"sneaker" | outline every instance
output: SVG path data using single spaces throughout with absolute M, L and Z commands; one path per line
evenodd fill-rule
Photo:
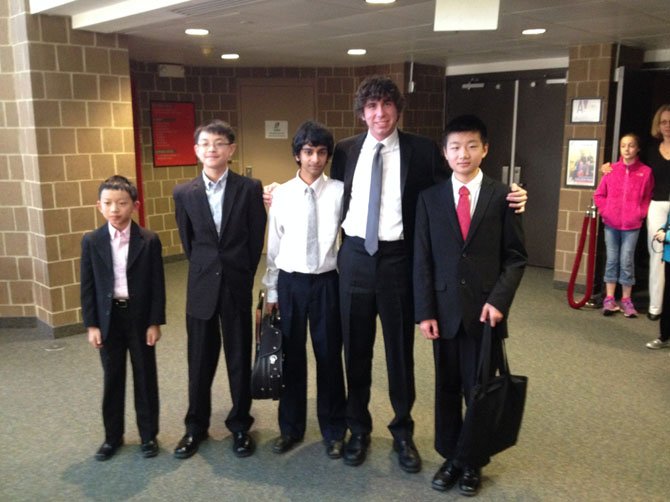
M 650 349 L 659 349 L 667 347 L 670 345 L 670 341 L 663 341 L 659 339 L 656 339 L 652 341 L 647 343 L 646 342 L 646 347 Z
M 637 317 L 637 312 L 635 308 L 631 299 L 630 298 L 626 298 L 621 300 L 621 304 L 624 314 L 625 317 L 629 318 L 633 318 Z
M 607 316 L 611 316 L 616 312 L 620 311 L 620 309 L 613 297 L 606 297 L 603 303 L 603 315 Z

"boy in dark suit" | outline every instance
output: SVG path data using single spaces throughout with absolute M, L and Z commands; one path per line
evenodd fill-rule
M 199 443 L 208 437 L 211 411 L 211 388 L 223 343 L 232 402 L 225 426 L 233 433 L 233 452 L 238 458 L 253 454 L 255 445 L 248 431 L 252 424 L 250 379 L 251 369 L 252 334 L 251 317 L 253 280 L 263 247 L 267 215 L 262 200 L 262 188 L 259 181 L 241 176 L 228 169 L 228 163 L 235 150 L 235 134 L 229 124 L 219 120 L 213 120 L 196 129 L 194 136 L 196 154 L 203 167 L 201 175 L 173 188 L 177 225 L 183 248 L 189 263 L 186 308 L 189 384 L 189 406 L 185 419 L 186 432 L 173 452 L 176 458 L 184 459 L 192 456 L 198 449 Z
M 506 320 L 516 290 L 522 277 L 527 260 L 520 217 L 509 207 L 506 200 L 509 190 L 507 186 L 486 176 L 481 172 L 480 163 L 488 152 L 487 131 L 481 120 L 471 114 L 454 118 L 447 126 L 443 139 L 444 154 L 452 171 L 451 178 L 422 192 L 419 196 L 416 212 L 414 266 L 415 319 L 424 338 L 434 341 L 434 351 L 436 382 L 435 425 L 435 448 L 446 460 L 433 478 L 432 485 L 436 490 L 446 491 L 459 482 L 460 493 L 470 496 L 478 494 L 481 482 L 481 465 L 467 465 L 460 461 L 458 448 L 462 422 L 462 400 L 467 403 L 476 381 L 477 363 L 484 323 L 489 323 L 500 338 L 507 337 Z M 499 361 L 501 347 L 498 338 L 493 343 L 492 361 Z
M 165 323 L 165 289 L 161 242 L 156 234 L 137 225 L 130 217 L 139 206 L 137 190 L 125 177 L 116 175 L 107 179 L 100 186 L 97 207 L 108 222 L 95 231 L 85 234 L 82 240 L 81 273 L 81 299 L 83 322 L 88 331 L 89 344 L 99 350 L 104 373 L 103 418 L 105 429 L 105 440 L 94 457 L 101 461 L 109 459 L 123 443 L 126 367 L 126 352 L 130 353 L 133 370 L 135 402 L 138 428 L 140 433 L 142 455 L 147 458 L 157 456 L 159 448 L 156 438 L 158 432 L 159 406 L 155 345 L 161 336 L 160 325 Z

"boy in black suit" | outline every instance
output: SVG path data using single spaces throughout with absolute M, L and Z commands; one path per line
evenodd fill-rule
M 160 324 L 165 324 L 165 289 L 161 242 L 155 233 L 142 228 L 130 218 L 139 205 L 137 190 L 125 177 L 116 175 L 107 179 L 100 186 L 97 207 L 108 222 L 95 231 L 85 234 L 82 240 L 81 273 L 81 299 L 83 322 L 88 331 L 89 344 L 99 350 L 104 373 L 103 418 L 105 429 L 105 440 L 94 457 L 99 461 L 109 460 L 123 443 L 126 366 L 126 352 L 130 353 L 133 370 L 135 402 L 138 428 L 141 436 L 141 453 L 146 458 L 157 456 L 159 448 L 157 440 L 159 413 L 158 385 L 154 344 L 161 338 Z
M 459 482 L 460 493 L 469 496 L 476 495 L 481 485 L 481 465 L 467 465 L 459 460 L 459 439 L 462 423 L 462 402 L 464 396 L 466 404 L 476 381 L 477 363 L 484 323 L 494 326 L 498 336 L 493 345 L 492 361 L 499 361 L 501 347 L 498 339 L 507 336 L 506 319 L 516 290 L 522 277 L 527 260 L 520 217 L 509 207 L 506 200 L 509 190 L 507 186 L 486 176 L 481 173 L 480 164 L 488 151 L 486 126 L 476 116 L 466 115 L 453 119 L 447 126 L 443 139 L 444 154 L 452 171 L 451 178 L 422 192 L 419 196 L 416 213 L 414 263 L 415 318 L 424 337 L 434 341 L 434 356 L 436 368 L 435 448 L 446 460 L 433 478 L 432 487 L 443 492 Z
M 203 167 L 202 173 L 194 179 L 175 186 L 173 193 L 177 225 L 183 248 L 189 263 L 186 305 L 186 321 L 188 349 L 189 406 L 185 419 L 186 431 L 174 450 L 175 458 L 187 459 L 197 452 L 200 442 L 208 437 L 211 412 L 211 388 L 223 343 L 232 404 L 225 423 L 233 436 L 233 452 L 238 458 L 253 454 L 255 444 L 248 431 L 252 424 L 250 387 L 252 340 L 251 312 L 253 279 L 263 248 L 267 215 L 262 200 L 261 182 L 237 174 L 227 168 L 236 147 L 234 129 L 222 120 L 213 120 L 196 128 L 194 136 L 196 154 Z

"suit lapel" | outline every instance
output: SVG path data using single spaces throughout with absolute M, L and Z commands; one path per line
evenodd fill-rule
M 126 269 L 130 269 L 135 260 L 139 256 L 140 252 L 144 245 L 144 240 L 142 239 L 139 226 L 133 221 L 131 224 L 129 246 L 128 250 L 127 265 Z
M 404 191 L 409 170 L 410 161 L 412 154 L 412 146 L 406 135 L 399 130 L 398 131 L 400 154 L 400 173 L 401 177 L 400 181 L 401 193 L 402 198 L 404 195 Z
M 226 184 L 222 209 L 221 232 L 221 236 L 224 236 L 224 231 L 229 220 L 233 205 L 240 188 L 240 176 L 233 172 L 229 171 Z
M 463 242 L 462 234 L 460 228 L 456 211 L 453 192 L 452 178 L 450 177 L 443 185 L 444 189 L 441 198 L 444 203 L 443 209 L 443 214 L 446 214 L 449 228 L 456 238 Z
M 96 230 L 95 235 L 95 248 L 102 258 L 102 262 L 106 265 L 109 270 L 112 270 L 112 262 L 111 239 L 108 223 L 106 224 Z
M 467 241 L 471 240 L 472 237 L 483 220 L 484 215 L 490 202 L 494 192 L 493 182 L 489 177 L 483 176 L 476 208 L 474 212 L 469 231 Z
M 343 221 L 348 211 L 351 196 L 354 174 L 362 146 L 366 136 L 366 132 L 358 136 L 352 141 L 350 149 L 347 153 L 344 174 L 344 199 L 342 207 L 342 211 L 341 220 Z
M 202 174 L 196 178 L 195 178 L 191 186 L 191 193 L 194 206 L 201 217 L 202 221 L 206 221 L 209 229 L 218 241 L 218 236 L 213 218 L 210 209 L 204 182 Z

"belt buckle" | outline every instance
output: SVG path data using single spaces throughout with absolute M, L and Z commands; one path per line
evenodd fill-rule
M 126 299 L 114 299 L 114 302 L 117 307 L 125 309 L 128 308 L 128 300 Z

